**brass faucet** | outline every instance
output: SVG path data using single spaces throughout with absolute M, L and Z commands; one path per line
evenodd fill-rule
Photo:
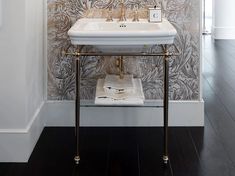
M 134 17 L 132 21 L 137 22 L 139 21 L 139 12 L 138 14 L 139 5 L 137 5 L 135 6 Z
M 112 6 L 109 6 L 108 14 L 106 20 L 108 22 L 113 21 L 112 12 Z
M 126 21 L 126 8 L 124 4 L 124 0 L 120 0 L 121 10 L 120 14 L 119 21 Z

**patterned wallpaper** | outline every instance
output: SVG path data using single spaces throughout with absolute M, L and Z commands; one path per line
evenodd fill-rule
M 78 18 L 85 17 L 106 17 L 107 8 L 111 5 L 114 7 L 114 17 L 119 9 L 118 1 L 112 0 L 48 0 L 48 100 L 69 100 L 74 99 L 75 81 L 74 59 L 70 56 L 64 56 L 61 51 L 66 50 L 73 51 L 77 48 L 71 45 L 67 32 L 71 26 Z M 170 99 L 177 100 L 195 100 L 199 98 L 199 88 L 200 44 L 199 24 L 200 18 L 200 0 L 159 0 L 162 3 L 164 15 L 174 26 L 177 30 L 178 34 L 175 40 L 175 44 L 182 52 L 180 56 L 170 59 Z M 162 59 L 153 59 L 125 57 L 124 63 L 125 67 L 124 71 L 142 79 L 143 86 L 145 95 L 147 99 L 159 99 L 163 97 L 163 74 Z M 118 73 L 115 63 L 116 57 L 101 57 L 97 58 L 91 57 L 84 57 L 81 61 L 81 95 L 82 99 L 90 99 L 94 98 L 95 92 L 96 80 L 101 77 L 105 77 L 106 73 Z M 146 17 L 147 13 L 146 9 L 151 5 L 156 4 L 157 0 L 124 0 L 128 9 L 127 14 L 131 15 L 132 9 L 138 5 L 141 17 Z M 159 46 L 153 46 L 149 52 L 159 50 Z M 94 50 L 91 46 L 85 50 Z

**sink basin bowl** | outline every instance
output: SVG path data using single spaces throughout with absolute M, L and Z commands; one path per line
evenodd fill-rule
M 146 19 L 142 19 L 138 22 L 133 22 L 129 19 L 123 22 L 119 22 L 115 18 L 113 22 L 106 22 L 104 18 L 83 18 L 78 20 L 71 28 L 68 32 L 72 44 L 77 45 L 92 45 L 94 46 L 103 52 L 123 52 L 140 51 L 140 49 L 145 49 L 153 45 L 160 44 L 172 44 L 174 40 L 176 34 L 176 30 L 168 20 L 163 19 L 162 23 L 149 23 Z

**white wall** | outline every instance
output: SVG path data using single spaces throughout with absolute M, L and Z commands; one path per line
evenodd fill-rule
M 44 29 L 43 22 L 44 11 L 43 10 L 43 0 L 26 0 L 26 24 L 25 33 L 27 34 L 25 43 L 26 49 L 26 63 L 25 61 L 26 67 L 25 74 L 27 95 L 26 100 L 26 107 L 27 121 L 29 122 L 33 116 L 38 107 L 43 100 L 43 93 L 44 83 L 43 76 L 44 72 L 43 65 L 44 60 L 43 57 L 43 40 L 44 36 L 43 29 Z
M 235 1 L 233 0 L 213 0 L 213 9 L 212 14 L 213 18 L 212 23 L 212 34 L 213 38 L 218 39 L 235 39 L 235 9 L 234 11 L 235 5 Z
M 0 86 L 0 116 L 1 114 L 0 123 L 0 129 L 19 128 L 24 128 L 27 124 L 25 113 L 25 99 L 26 95 L 25 88 L 25 66 L 25 55 L 26 57 L 25 48 L 25 14 L 24 10 L 25 8 L 25 4 L 23 0 L 16 1 L 12 0 L 4 0 L 2 5 L 3 15 L 3 25 L 0 30 Z
M 2 16 L 3 20 L 3 24 L 0 30 L 0 113 L 0 161 L 27 161 L 28 158 L 43 128 L 43 124 L 40 119 L 40 114 L 43 103 L 43 35 L 43 19 L 44 13 L 43 9 L 44 5 L 44 0 L 2 0 L 2 7 L 3 11 Z M 15 153 L 15 157 L 10 157 L 11 153 Z M 9 147 L 9 143 L 13 143 L 16 144 Z

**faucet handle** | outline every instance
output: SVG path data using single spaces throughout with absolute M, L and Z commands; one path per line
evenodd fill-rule
M 112 11 L 112 7 L 111 4 L 108 8 L 108 12 L 106 20 L 108 22 L 113 21 L 113 16 L 112 18 L 113 12 Z
M 134 15 L 134 17 L 132 21 L 139 21 L 139 17 L 138 8 L 138 4 L 135 8 Z

